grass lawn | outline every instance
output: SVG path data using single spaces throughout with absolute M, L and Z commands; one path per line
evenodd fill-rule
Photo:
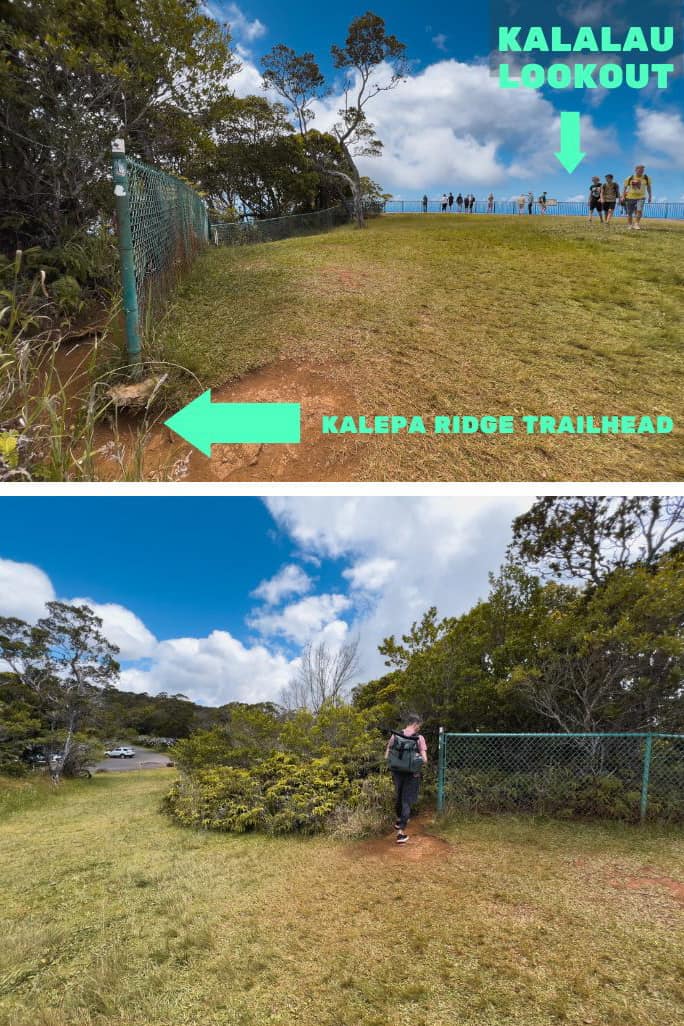
M 0 817 L 0 891 L 2 895 L 3 944 L 0 953 L 0 1023 L 4 1026 L 252 1026 L 268 1023 L 284 1026 L 552 1026 L 557 1023 L 602 1026 L 674 1026 L 684 1000 L 682 910 L 673 881 L 684 879 L 684 846 L 681 833 L 662 830 L 534 822 L 510 818 L 472 820 L 443 826 L 443 841 L 421 851 L 384 842 L 345 844 L 324 839 L 280 839 L 195 833 L 172 825 L 157 809 L 174 771 L 163 770 L 104 775 L 67 785 L 54 797 L 20 800 Z
M 641 233 L 571 218 L 389 215 L 371 222 L 364 233 L 345 226 L 330 233 L 253 246 L 213 249 L 201 258 L 158 331 L 165 355 L 194 371 L 205 386 L 219 387 L 281 357 L 336 381 L 348 397 L 347 408 L 326 411 L 339 414 L 466 415 L 666 415 L 675 420 L 675 434 L 658 436 L 527 435 L 359 437 L 356 480 L 680 480 L 684 475 L 682 404 L 684 385 L 684 225 L 647 221 Z

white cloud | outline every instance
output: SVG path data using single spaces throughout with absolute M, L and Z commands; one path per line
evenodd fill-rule
M 32 564 L 22 563 L 0 558 L 0 616 L 15 617 L 32 623 L 46 614 L 45 604 L 56 599 L 55 591 L 48 575 Z
M 360 171 L 382 182 L 383 186 L 396 194 L 440 187 L 450 180 L 458 182 L 459 187 L 496 186 L 513 177 L 525 179 L 558 170 L 554 152 L 558 149 L 560 117 L 553 105 L 538 91 L 526 89 L 503 90 L 486 63 L 469 64 L 443 59 L 410 76 L 393 90 L 377 95 L 367 112 L 385 146 L 381 158 L 359 158 Z M 598 131 L 590 117 L 582 117 L 582 147 L 593 154 L 616 152 L 615 130 Z M 334 95 L 312 105 L 318 115 L 314 126 L 325 131 L 335 122 L 342 96 Z M 390 69 L 380 67 L 378 76 L 387 78 Z
M 75 598 L 67 600 L 72 604 L 88 606 L 103 622 L 102 632 L 108 640 L 119 648 L 119 660 L 136 660 L 152 656 L 157 646 L 157 640 L 140 619 L 130 610 L 118 604 L 112 603 L 98 603 L 88 598 Z
M 650 152 L 640 158 L 645 164 L 679 169 L 684 169 L 684 147 L 682 143 L 684 136 L 684 120 L 681 114 L 652 110 L 639 106 L 636 111 L 637 125 L 637 137 L 640 145 Z
M 338 621 L 339 614 L 350 608 L 352 603 L 348 597 L 337 593 L 310 596 L 287 606 L 277 612 L 257 611 L 251 614 L 247 621 L 249 626 L 265 636 L 281 635 L 288 640 L 303 645 L 316 639 L 324 629 L 328 629 Z M 344 633 L 346 629 L 342 630 L 341 621 L 334 628 L 333 633 Z
M 448 38 L 444 33 L 439 33 L 432 37 L 432 42 L 436 48 L 442 51 L 446 52 L 447 49 L 446 44 Z
M 276 605 L 284 598 L 294 595 L 301 595 L 311 590 L 313 582 L 303 569 L 295 564 L 287 564 L 278 573 L 271 578 L 263 581 L 250 593 L 254 597 L 262 599 L 269 605 Z
M 353 588 L 364 588 L 363 601 L 354 604 L 354 616 L 348 609 L 349 633 L 360 634 L 362 663 L 359 680 L 386 672 L 377 650 L 378 643 L 389 634 L 401 634 L 433 604 L 443 616 L 463 613 L 488 592 L 488 572 L 498 569 L 504 558 L 513 517 L 532 505 L 529 497 L 488 498 L 378 497 L 324 499 L 316 497 L 272 497 L 264 501 L 279 524 L 306 553 L 347 560 L 349 565 L 343 573 Z
M 352 588 L 363 590 L 376 591 L 382 588 L 397 567 L 397 560 L 381 557 L 359 561 L 343 572 L 343 576 L 350 581 Z
M 257 18 L 250 20 L 238 4 L 232 2 L 225 5 L 214 0 L 209 0 L 204 6 L 209 15 L 221 23 L 228 23 L 232 39 L 241 42 L 251 42 L 265 35 L 268 28 Z
M 153 663 L 149 669 L 130 668 L 122 671 L 119 686 L 124 690 L 154 694 L 164 691 L 171 694 L 182 693 L 196 702 L 207 705 L 220 705 L 231 701 L 252 702 L 271 700 L 276 701 L 283 687 L 287 685 L 298 665 L 298 660 L 290 660 L 282 654 L 270 652 L 264 645 L 247 646 L 227 632 L 216 630 L 204 638 L 180 638 L 159 642 Z

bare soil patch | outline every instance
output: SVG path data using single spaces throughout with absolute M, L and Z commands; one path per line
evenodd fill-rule
M 437 858 L 444 858 L 453 847 L 445 840 L 429 833 L 426 828 L 425 821 L 420 817 L 413 818 L 407 828 L 409 839 L 405 844 L 397 844 L 395 831 L 380 838 L 359 842 L 349 846 L 346 854 L 353 859 L 374 858 L 385 860 L 397 860 L 420 861 Z
M 358 409 L 354 398 L 338 381 L 335 368 L 318 365 L 314 368 L 306 361 L 285 359 L 246 375 L 238 381 L 212 391 L 212 402 L 300 402 L 302 435 L 300 445 L 215 445 L 210 460 L 161 424 L 152 429 L 145 450 L 145 479 L 166 478 L 171 467 L 173 479 L 184 481 L 261 481 L 268 480 L 317 481 L 352 480 L 359 476 L 360 446 L 358 440 L 349 436 L 322 436 L 320 427 L 322 415 L 353 413 Z M 102 471 L 106 476 L 105 456 L 113 438 L 113 430 L 103 426 L 97 432 L 97 447 L 103 452 Z M 118 420 L 119 435 L 129 435 L 132 444 L 138 421 L 124 418 Z

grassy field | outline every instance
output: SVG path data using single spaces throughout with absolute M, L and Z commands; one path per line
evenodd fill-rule
M 674 881 L 684 879 L 684 842 L 677 832 L 524 821 L 508 818 L 450 823 L 430 845 L 400 848 L 389 839 L 358 843 L 201 834 L 175 827 L 158 812 L 173 770 L 100 775 L 91 781 L 68 784 L 54 798 L 17 791 L 0 816 L 0 891 L 2 895 L 3 944 L 0 953 L 0 1022 L 5 1026 L 255 1026 L 268 1023 L 284 1026 L 554 1026 L 651 1026 L 676 1022 L 684 999 L 682 913 Z
M 194 371 L 206 386 L 217 387 L 280 358 L 295 361 L 304 380 L 309 370 L 322 373 L 347 396 L 347 408 L 328 413 L 431 415 L 668 415 L 675 419 L 676 434 L 664 436 L 493 435 L 358 439 L 357 479 L 391 480 L 680 480 L 684 475 L 682 403 L 684 392 L 684 225 L 649 221 L 639 234 L 621 225 L 588 224 L 581 219 L 394 215 L 371 221 L 365 233 L 346 226 L 327 234 L 253 246 L 211 250 L 199 262 L 160 329 L 159 342 L 167 356 Z

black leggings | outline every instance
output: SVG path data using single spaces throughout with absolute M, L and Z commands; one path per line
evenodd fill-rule
M 399 826 L 404 829 L 409 819 L 412 805 L 417 801 L 420 783 L 420 774 L 415 774 L 393 771 L 392 775 L 395 789 L 395 810 Z

